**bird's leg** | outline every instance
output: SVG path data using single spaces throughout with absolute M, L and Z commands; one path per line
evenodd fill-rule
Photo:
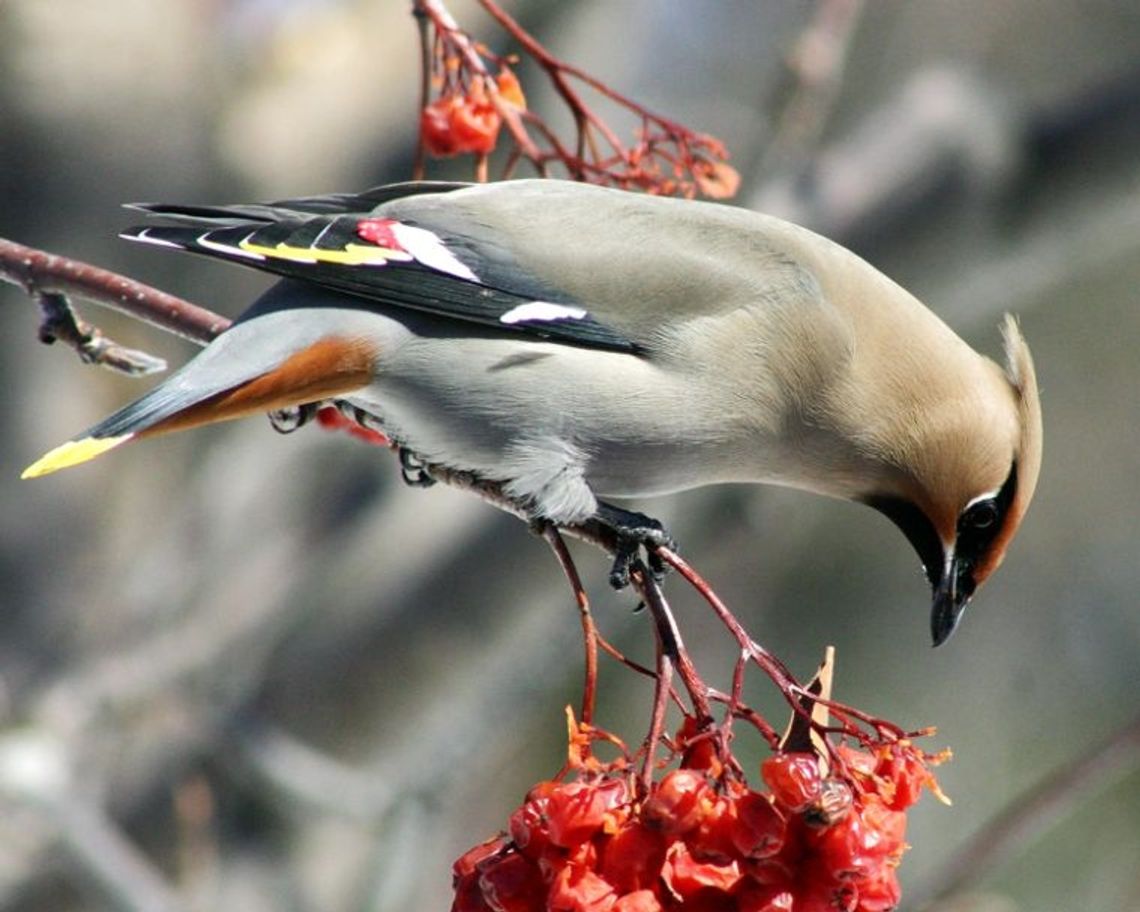
M 630 571 L 642 548 L 646 551 L 649 569 L 657 581 L 664 577 L 665 566 L 655 552 L 656 548 L 662 546 L 673 549 L 677 546 L 660 522 L 641 513 L 630 511 L 599 501 L 595 519 L 614 533 L 616 544 L 615 558 L 610 575 L 610 585 L 619 591 L 630 584 Z
M 425 488 L 433 486 L 437 482 L 431 475 L 427 465 L 407 447 L 399 446 L 398 451 L 402 479 L 408 486 Z

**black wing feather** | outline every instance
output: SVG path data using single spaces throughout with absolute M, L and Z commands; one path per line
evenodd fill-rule
M 366 214 L 383 204 L 395 199 L 424 194 L 449 192 L 467 187 L 469 183 L 437 181 L 420 181 L 378 186 L 357 194 L 344 193 L 288 199 L 266 204 L 241 204 L 213 206 L 155 203 L 126 203 L 127 208 L 174 220 L 180 223 L 208 226 L 239 225 L 251 221 L 269 223 L 301 216 L 319 215 Z
M 426 312 L 440 317 L 482 325 L 503 333 L 520 334 L 572 345 L 631 353 L 640 351 L 636 343 L 587 314 L 579 319 L 538 320 L 504 323 L 501 318 L 513 309 L 538 300 L 576 306 L 564 296 L 539 292 L 534 281 L 516 273 L 513 278 L 503 251 L 484 251 L 480 263 L 488 274 L 476 282 L 411 261 L 390 260 L 381 265 L 344 265 L 327 261 L 242 255 L 240 245 L 245 241 L 264 248 L 283 244 L 292 249 L 343 250 L 347 244 L 366 245 L 357 234 L 362 198 L 378 199 L 410 195 L 406 184 L 401 191 L 386 186 L 353 198 L 352 214 L 307 216 L 293 207 L 301 201 L 288 201 L 270 206 L 203 207 L 199 206 L 140 205 L 139 209 L 199 226 L 134 227 L 123 234 L 125 238 L 158 243 L 256 268 L 283 277 L 310 282 L 369 301 Z M 478 260 L 480 252 L 470 239 L 457 239 L 447 249 L 465 251 Z M 439 192 L 438 185 L 414 184 L 413 193 Z

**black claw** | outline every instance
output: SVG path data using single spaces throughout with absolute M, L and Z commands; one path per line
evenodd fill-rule
M 428 467 L 413 453 L 405 447 L 398 447 L 398 454 L 401 470 L 401 477 L 408 486 L 425 488 L 433 486 L 436 482 L 431 476 Z
M 283 434 L 293 432 L 308 423 L 317 413 L 320 403 L 313 402 L 268 412 L 268 418 L 274 430 Z
M 341 401 L 341 412 L 363 427 L 384 434 L 385 430 L 382 420 L 377 416 L 357 406 Z
M 619 539 L 619 544 L 609 576 L 609 582 L 612 588 L 619 591 L 629 586 L 631 569 L 639 555 L 640 543 L 634 540 Z
M 616 539 L 616 552 L 609 579 L 611 586 L 618 590 L 626 588 L 630 581 L 630 572 L 642 549 L 647 553 L 649 571 L 658 584 L 663 580 L 666 568 L 663 562 L 655 552 L 655 548 L 663 546 L 675 551 L 676 544 L 660 522 L 643 514 L 614 507 L 600 502 L 596 517 L 614 532 Z

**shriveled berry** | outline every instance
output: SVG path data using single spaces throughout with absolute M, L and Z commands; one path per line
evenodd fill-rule
M 877 876 L 859 885 L 859 912 L 889 912 L 897 907 L 901 899 L 901 890 L 895 868 L 889 865 L 883 868 Z
M 539 870 L 535 864 L 520 854 L 512 852 L 485 866 L 479 874 L 479 885 L 487 906 L 494 912 L 528 912 L 540 908 L 545 889 Z
M 695 856 L 703 860 L 730 860 L 739 854 L 734 842 L 737 820 L 736 799 L 728 796 L 713 794 L 703 802 L 704 812 L 700 817 L 698 825 L 684 836 L 685 841 Z
M 642 819 L 645 824 L 667 835 L 682 835 L 697 826 L 705 810 L 705 806 L 712 796 L 712 791 L 704 775 L 696 770 L 678 769 L 667 774 L 657 786 L 642 808 Z
M 572 848 L 591 838 L 601 830 L 611 809 L 628 800 L 624 782 L 614 779 L 589 782 L 583 781 L 559 784 L 550 791 L 546 804 L 547 830 L 550 841 L 560 846 Z
M 697 861 L 683 842 L 677 841 L 668 847 L 661 874 L 662 880 L 671 893 L 680 900 L 687 901 L 700 891 L 709 888 L 724 891 L 730 891 L 741 878 L 740 865 L 734 860 L 728 863 Z
M 660 833 L 647 827 L 638 821 L 628 821 L 611 837 L 604 841 L 600 855 L 600 874 L 622 894 L 650 888 L 657 882 L 665 856 L 666 838 Z
M 735 812 L 731 836 L 734 847 L 742 855 L 748 858 L 764 858 L 778 854 L 784 844 L 787 825 L 785 818 L 778 812 L 766 795 L 749 791 L 735 801 Z
M 574 865 L 567 865 L 557 873 L 546 896 L 545 912 L 610 912 L 617 901 L 617 895 L 613 887 L 594 871 Z
M 477 872 L 481 864 L 496 855 L 504 853 L 508 847 L 507 840 L 500 836 L 496 836 L 481 843 L 470 849 L 454 862 L 452 868 L 453 877 L 457 880 Z
M 657 896 L 652 890 L 642 889 L 620 896 L 610 912 L 662 912 L 663 907 Z
M 818 757 L 809 753 L 778 753 L 764 760 L 761 769 L 762 777 L 772 791 L 775 800 L 779 806 L 794 813 L 803 811 L 819 798 L 822 790 L 822 781 Z
M 502 99 L 515 108 L 522 110 L 526 110 L 526 100 L 519 81 L 513 71 L 504 68 L 495 78 L 496 87 Z
M 745 882 L 741 888 L 736 891 L 736 912 L 792 912 L 796 907 L 794 903 L 794 895 L 791 890 L 784 888 L 763 886 L 750 882 Z
M 854 880 L 871 876 L 886 862 L 887 846 L 883 834 L 869 825 L 858 812 L 854 812 L 835 825 L 823 832 L 818 845 L 818 857 L 831 877 L 838 879 Z
M 454 887 L 454 897 L 451 912 L 493 912 L 485 900 L 479 882 L 478 874 L 473 873 L 456 880 Z

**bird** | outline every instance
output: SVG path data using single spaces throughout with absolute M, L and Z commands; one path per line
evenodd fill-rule
M 660 522 L 612 503 L 722 483 L 774 484 L 867 504 L 896 524 L 917 554 L 932 590 L 930 629 L 936 647 L 948 639 L 977 589 L 1001 563 L 1034 494 L 1041 462 L 1042 418 L 1033 360 L 1016 318 L 1004 316 L 1004 364 L 976 352 L 919 300 L 850 250 L 811 231 L 772 216 L 724 204 L 665 197 L 557 179 L 537 178 L 478 184 L 424 181 L 254 205 L 132 204 L 151 220 L 122 234 L 130 240 L 240 263 L 279 277 L 230 327 L 165 382 L 27 467 L 28 478 L 87 461 L 129 441 L 259 413 L 337 400 L 364 415 L 417 466 L 453 469 L 493 483 L 531 520 L 561 527 L 594 519 L 615 533 L 625 555 L 669 540 Z

